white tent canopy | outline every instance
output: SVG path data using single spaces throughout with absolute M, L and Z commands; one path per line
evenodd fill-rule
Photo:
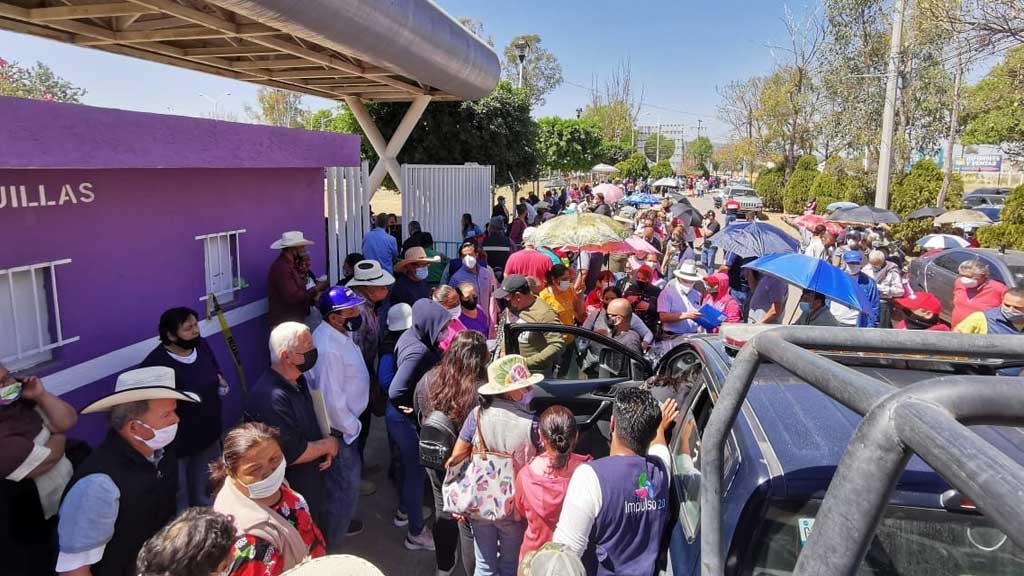
M 592 172 L 599 173 L 616 173 L 620 171 L 613 166 L 606 164 L 602 163 L 594 166 L 591 170 Z
M 658 180 L 653 183 L 651 187 L 665 187 L 678 188 L 679 186 L 678 181 L 674 178 L 669 177 L 665 177 Z

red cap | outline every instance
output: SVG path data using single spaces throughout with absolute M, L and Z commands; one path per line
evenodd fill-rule
M 942 307 L 941 303 L 935 295 L 927 292 L 917 292 L 912 295 L 900 298 L 895 298 L 893 301 L 898 305 L 908 310 L 922 309 L 937 315 L 941 313 Z
M 638 280 L 642 275 L 646 277 L 648 282 L 652 280 L 654 274 L 653 270 L 650 266 L 645 264 L 638 268 L 636 274 Z

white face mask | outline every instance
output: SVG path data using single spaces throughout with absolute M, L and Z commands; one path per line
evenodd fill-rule
M 961 282 L 964 287 L 969 288 L 973 288 L 977 287 L 979 283 L 977 279 L 973 278 L 961 277 Z
M 677 280 L 680 291 L 684 294 L 688 294 L 693 287 L 694 283 L 692 282 L 681 280 Z
M 470 255 L 467 255 L 462 257 L 462 262 L 465 268 L 474 268 L 477 264 L 477 260 L 474 256 Z
M 571 285 L 570 281 L 566 280 L 563 280 L 558 283 L 559 290 L 564 291 L 569 290 L 569 289 Z
M 862 268 L 862 264 L 847 264 L 847 270 L 850 275 L 856 275 L 860 272 Z
M 277 493 L 285 477 L 286 464 L 283 457 L 281 461 L 275 470 L 265 479 L 249 484 L 242 484 L 248 489 L 250 499 L 261 499 L 271 497 Z
M 454 306 L 456 307 L 446 309 L 453 320 L 457 318 L 461 315 L 461 305 Z
M 849 240 L 847 243 L 848 247 L 852 248 L 856 248 L 859 246 L 859 242 L 856 240 Z
M 154 434 L 153 438 L 147 440 L 135 435 L 134 438 L 142 442 L 148 447 L 154 451 L 162 449 L 171 443 L 175 438 L 178 427 L 178 423 L 176 423 L 160 429 L 154 429 L 147 425 L 141 421 L 137 421 L 143 426 L 151 430 Z
M 429 272 L 428 267 L 420 267 L 415 270 L 415 276 L 420 280 L 424 280 L 428 278 Z

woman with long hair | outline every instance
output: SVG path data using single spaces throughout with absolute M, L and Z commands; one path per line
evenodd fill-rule
M 440 365 L 428 372 L 418 383 L 415 394 L 414 405 L 421 422 L 433 411 L 440 411 L 451 420 L 456 429 L 460 429 L 469 413 L 478 403 L 477 388 L 487 380 L 487 365 L 489 356 L 484 334 L 473 330 L 465 330 L 454 337 Z M 450 514 L 443 512 L 443 499 L 440 491 L 445 477 L 436 470 L 428 469 L 427 473 L 432 485 L 437 516 L 433 531 L 438 574 L 450 574 L 454 569 L 456 562 L 456 552 L 461 540 L 461 555 L 466 574 L 473 574 L 475 570 L 472 533 L 467 523 L 459 523 Z

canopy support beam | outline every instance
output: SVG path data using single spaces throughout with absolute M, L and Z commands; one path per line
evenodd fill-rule
M 413 100 L 394 133 L 390 141 L 386 141 L 374 123 L 362 99 L 353 96 L 345 97 L 346 102 L 370 143 L 380 158 L 369 176 L 370 199 L 374 195 L 384 181 L 385 175 L 389 173 L 401 193 L 403 189 L 403 183 L 401 179 L 401 170 L 396 158 L 432 98 L 430 95 L 419 95 Z

